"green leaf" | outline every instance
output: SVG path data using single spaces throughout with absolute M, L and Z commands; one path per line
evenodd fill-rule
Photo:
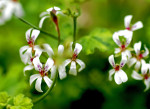
M 0 95 L 0 107 L 2 107 L 6 106 L 10 99 L 10 96 L 6 93 L 8 92 L 1 92 Z
M 115 45 L 114 44 L 112 37 L 112 34 L 109 30 L 105 29 L 97 28 L 99 29 L 96 29 L 89 34 L 89 35 L 84 37 L 79 40 L 79 43 L 83 46 L 83 50 L 87 55 L 90 54 L 94 53 L 95 48 L 99 49 L 101 52 L 105 52 L 111 50 L 113 49 L 111 48 Z
M 27 97 L 23 97 L 25 96 L 22 94 L 17 95 L 15 98 L 14 96 L 13 103 L 14 101 L 14 106 L 11 106 L 10 109 L 32 109 L 33 104 L 31 99 Z

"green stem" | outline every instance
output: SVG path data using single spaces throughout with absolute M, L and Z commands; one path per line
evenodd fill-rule
M 77 17 L 75 16 L 73 16 L 73 26 L 74 24 L 73 33 L 73 49 L 75 47 L 76 35 L 76 31 L 77 21 Z
M 58 76 L 58 72 L 56 72 L 53 82 L 51 86 L 42 96 L 35 100 L 33 100 L 34 105 L 35 104 L 39 102 L 45 98 L 51 91 L 53 89 L 56 82 Z
M 40 30 L 40 32 L 51 37 L 52 37 L 52 38 L 57 40 L 57 37 L 54 35 L 46 32 L 37 27 L 33 25 L 27 21 L 21 18 L 17 17 L 19 20 L 30 26 L 35 29 Z
M 60 30 L 58 24 L 56 24 L 56 28 L 58 33 L 58 47 L 60 43 Z

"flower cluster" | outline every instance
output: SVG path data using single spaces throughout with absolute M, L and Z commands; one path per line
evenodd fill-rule
M 18 17 L 22 17 L 24 13 L 22 6 L 19 2 L 18 0 L 0 0 L 0 25 L 3 25 L 6 21 L 10 20 L 13 14 Z
M 129 16 L 125 16 L 124 20 L 125 30 L 121 30 L 114 33 L 113 35 L 113 39 L 115 43 L 119 46 L 119 48 L 115 48 L 115 53 L 114 51 L 115 57 L 121 56 L 121 60 L 120 64 L 115 64 L 114 55 L 109 56 L 109 58 L 108 59 L 110 64 L 112 65 L 113 69 L 109 71 L 109 80 L 112 80 L 112 75 L 115 74 L 114 79 L 117 84 L 121 84 L 122 82 L 126 82 L 128 79 L 127 75 L 122 69 L 126 63 L 129 66 L 127 67 L 132 67 L 134 64 L 134 69 L 132 75 L 133 78 L 139 80 L 144 80 L 145 86 L 146 84 L 146 88 L 145 90 L 149 89 L 150 85 L 150 73 L 148 69 L 150 68 L 150 64 L 147 64 L 145 60 L 145 56 L 146 58 L 149 54 L 149 51 L 147 47 L 144 45 L 144 50 L 141 50 L 142 43 L 141 42 L 141 41 L 138 42 L 133 45 L 133 49 L 132 47 L 129 47 L 129 45 L 133 44 L 132 37 L 133 39 L 133 33 L 134 31 L 143 27 L 143 25 L 141 21 L 139 21 L 133 25 L 130 24 L 132 17 L 132 15 L 127 15 Z M 137 73 L 141 68 L 141 74 Z
M 54 77 L 56 74 L 58 68 L 59 77 L 60 79 L 64 79 L 67 75 L 66 68 L 70 63 L 70 67 L 69 74 L 71 74 L 75 76 L 77 75 L 77 64 L 81 67 L 78 69 L 78 73 L 79 72 L 85 68 L 85 65 L 83 61 L 79 59 L 77 59 L 80 52 L 81 52 L 82 48 L 82 46 L 78 43 L 74 43 L 75 47 L 73 49 L 73 42 L 70 42 L 69 49 L 64 49 L 67 48 L 60 44 L 59 44 L 57 52 L 54 52 L 50 45 L 46 43 L 41 45 L 36 45 L 35 42 L 41 31 L 31 28 L 29 29 L 28 29 L 25 35 L 26 35 L 26 38 L 28 45 L 24 46 L 20 48 L 20 56 L 23 63 L 27 65 L 24 69 L 24 75 L 26 75 L 25 73 L 26 71 L 35 69 L 38 73 L 34 74 L 30 76 L 30 86 L 36 79 L 35 88 L 38 92 L 43 92 L 41 88 L 41 84 L 43 79 L 49 88 L 51 86 L 54 81 L 53 82 Z M 61 10 L 60 9 L 56 7 L 55 7 L 47 10 L 47 12 L 43 12 L 42 15 L 43 16 L 45 15 L 46 17 L 43 17 L 41 20 L 39 24 L 39 26 L 41 29 L 45 18 L 47 17 L 46 15 L 50 13 L 52 11 L 56 13 L 52 13 L 56 16 L 57 12 L 57 9 Z M 43 52 L 47 54 L 46 57 L 44 54 L 44 56 L 47 60 L 45 64 L 42 59 L 39 57 L 43 56 Z M 67 52 L 70 55 L 63 55 Z

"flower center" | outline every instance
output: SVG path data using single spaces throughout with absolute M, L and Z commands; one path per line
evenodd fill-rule
M 124 51 L 125 49 L 125 45 L 121 45 L 121 50 Z
M 146 73 L 144 76 L 144 80 L 145 78 L 147 80 L 149 77 L 148 73 L 147 75 Z
M 115 69 L 114 67 L 115 71 L 119 71 L 120 70 L 120 66 L 118 65 L 116 65 Z
M 141 60 L 143 57 L 144 56 L 140 53 L 137 57 L 138 60 Z
M 34 42 L 32 38 L 30 39 L 29 39 L 28 43 L 30 47 L 33 47 L 34 46 Z
M 40 72 L 39 70 L 39 72 L 42 77 L 47 76 L 48 76 L 48 74 L 44 72 L 46 71 L 42 69 Z
M 17 2 L 19 0 L 12 0 L 13 2 Z
M 129 27 L 125 28 L 128 30 L 131 30 L 131 28 Z

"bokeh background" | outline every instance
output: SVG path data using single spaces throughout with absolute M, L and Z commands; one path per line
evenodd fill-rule
M 83 50 L 78 57 L 86 63 L 86 68 L 75 77 L 75 76 L 68 75 L 63 81 L 58 79 L 56 85 L 50 94 L 42 101 L 34 105 L 33 109 L 72 109 L 81 108 L 104 109 L 146 109 L 150 108 L 150 90 L 144 93 L 145 86 L 143 81 L 138 81 L 131 78 L 131 75 L 133 68 L 124 67 L 124 71 L 127 73 L 129 80 L 125 83 L 118 85 L 114 81 L 108 81 L 108 71 L 112 68 L 108 62 L 108 56 L 114 53 L 114 48 L 118 46 L 113 42 L 112 38 L 112 34 L 116 31 L 124 29 L 124 17 L 127 15 L 133 15 L 132 24 L 139 20 L 143 22 L 144 28 L 141 29 L 134 32 L 133 39 L 133 43 L 140 41 L 144 44 L 149 48 L 150 34 L 150 0 L 27 0 L 20 0 L 24 10 L 25 14 L 23 18 L 25 19 L 34 25 L 38 26 L 40 13 L 44 11 L 52 6 L 57 6 L 64 10 L 70 8 L 68 9 L 74 10 L 76 7 L 81 9 L 81 15 L 78 19 L 77 30 L 77 42 L 81 42 L 83 45 Z M 27 76 L 23 76 L 23 69 L 25 66 L 21 61 L 19 54 L 19 50 L 22 46 L 27 45 L 25 38 L 25 33 L 30 27 L 15 17 L 12 17 L 10 21 L 6 22 L 5 25 L 0 26 L 0 91 L 6 91 L 9 95 L 14 96 L 20 93 L 22 93 L 29 97 L 34 99 L 43 94 L 36 92 L 34 85 L 30 86 L 29 83 L 29 77 L 33 71 L 27 72 Z M 59 23 L 61 34 L 61 38 L 65 40 L 71 40 L 73 33 L 73 25 L 72 18 L 67 16 L 59 16 Z M 57 41 L 41 33 L 40 33 L 39 37 L 36 42 L 37 44 L 48 43 L 52 46 L 53 50 L 57 48 Z M 53 22 L 49 20 L 46 20 L 42 29 L 47 32 L 52 33 L 57 35 Z M 87 37 L 93 36 L 91 35 L 96 35 L 100 37 L 101 40 L 97 43 L 92 42 L 92 40 L 87 40 Z M 147 58 L 146 62 L 149 62 L 149 58 Z M 44 88 L 45 92 L 47 87 Z

